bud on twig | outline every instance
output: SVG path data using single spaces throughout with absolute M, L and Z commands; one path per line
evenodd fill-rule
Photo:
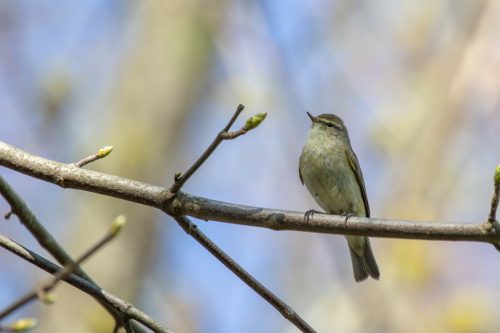
M 99 150 L 96 155 L 97 155 L 98 158 L 103 158 L 110 154 L 114 147 L 112 146 L 107 146 L 100 149 Z
M 117 235 L 121 230 L 123 226 L 126 222 L 126 216 L 124 215 L 119 215 L 114 219 L 112 223 L 110 232 L 113 237 Z
M 55 303 L 56 297 L 54 293 L 44 293 L 42 297 L 40 299 L 43 303 L 47 305 L 51 305 Z
M 21 318 L 9 326 L 8 328 L 14 332 L 18 332 L 28 330 L 34 328 L 37 324 L 37 320 L 33 318 Z
M 247 120 L 244 126 L 244 130 L 247 131 L 254 129 L 259 126 L 266 117 L 267 115 L 267 113 L 258 113 Z

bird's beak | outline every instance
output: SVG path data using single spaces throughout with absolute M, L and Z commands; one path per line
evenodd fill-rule
M 309 117 L 310 118 L 312 122 L 318 122 L 319 120 L 319 119 L 308 112 L 306 112 Z

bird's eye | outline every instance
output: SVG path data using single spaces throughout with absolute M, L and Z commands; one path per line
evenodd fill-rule
M 326 122 L 323 122 L 323 124 L 331 128 L 331 127 L 335 127 L 336 129 L 341 130 L 342 128 L 341 126 L 335 123 L 328 122 L 324 121 Z

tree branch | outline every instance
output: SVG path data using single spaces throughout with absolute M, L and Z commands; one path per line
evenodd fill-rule
M 69 254 L 64 249 L 46 229 L 33 213 L 24 201 L 9 185 L 0 175 L 0 193 L 10 205 L 11 209 L 10 213 L 14 213 L 19 219 L 19 220 L 35 238 L 41 246 L 47 250 L 57 261 L 57 262 L 63 266 L 73 265 L 74 262 Z M 108 307 L 104 304 L 102 304 L 114 319 L 118 326 L 122 326 L 123 320 L 120 315 L 113 309 Z M 98 287 L 97 285 L 80 267 L 76 266 L 74 270 L 74 273 Z
M 53 278 L 34 290 L 28 293 L 2 311 L 0 311 L 0 320 L 4 318 L 13 312 L 32 301 L 38 298 L 43 300 L 46 296 L 46 294 L 53 290 L 60 281 L 74 272 L 79 266 L 83 262 L 89 258 L 110 241 L 115 238 L 125 220 L 123 216 L 119 216 L 120 220 L 117 218 L 113 223 L 111 230 L 100 240 L 85 251 L 83 255 L 69 265 L 65 266 L 55 273 Z
M 87 294 L 97 299 L 113 308 L 127 318 L 132 319 L 142 324 L 155 332 L 162 333 L 173 333 L 155 321 L 149 316 L 129 303 L 111 294 L 82 278 L 74 274 L 68 276 L 63 278 L 63 280 Z M 61 267 L 56 265 L 32 251 L 20 245 L 0 234 L 0 246 L 21 258 L 53 275 L 60 271 Z
M 19 220 L 35 238 L 41 246 L 47 250 L 60 264 L 64 266 L 73 263 L 72 259 L 64 249 L 52 236 L 38 220 L 36 216 L 32 212 L 22 198 L 18 196 L 16 192 L 11 188 L 4 178 L 0 176 L 0 193 L 5 199 L 11 207 L 11 213 L 15 214 L 19 219 Z M 79 269 L 75 269 L 75 273 L 88 281 L 92 282 L 90 278 L 86 273 Z
M 345 224 L 345 217 L 326 214 L 316 214 L 306 222 L 304 213 L 233 204 L 208 199 L 181 192 L 173 196 L 164 188 L 116 176 L 89 170 L 77 168 L 73 165 L 60 163 L 30 154 L 0 141 L 0 165 L 66 188 L 73 188 L 102 194 L 158 208 L 171 215 L 187 215 L 203 219 L 273 229 L 348 235 L 361 235 L 375 237 L 432 240 L 467 241 L 485 242 L 494 244 L 500 241 L 500 233 L 493 232 L 488 222 L 480 223 L 458 223 L 432 222 L 352 217 Z
M 486 222 L 482 224 L 466 223 L 455 223 L 399 220 L 359 217 L 351 216 L 346 224 L 345 216 L 318 213 L 306 220 L 303 212 L 299 212 L 264 208 L 222 202 L 195 196 L 182 192 L 167 204 L 166 211 L 173 211 L 201 219 L 279 230 L 288 230 L 331 234 L 354 235 L 389 238 L 460 241 L 474 241 L 491 243 L 500 240 L 500 235 L 487 231 L 491 228 Z
M 184 230 L 184 231 L 195 239 L 205 248 L 247 285 L 274 307 L 288 320 L 303 332 L 312 333 L 316 331 L 306 322 L 289 306 L 257 280 L 241 266 L 213 242 L 194 224 L 185 216 L 173 217 Z

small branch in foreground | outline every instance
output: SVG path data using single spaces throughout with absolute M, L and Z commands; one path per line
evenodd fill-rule
M 0 176 L 0 193 L 10 205 L 11 209 L 11 213 L 16 215 L 19 219 L 19 220 L 35 238 L 41 246 L 49 252 L 61 265 L 66 266 L 72 264 L 73 262 L 72 258 L 44 227 L 43 225 L 33 213 L 25 202 L 10 186 L 4 179 L 4 178 Z M 92 282 L 89 276 L 77 267 L 75 273 L 84 278 Z
M 38 325 L 36 319 L 32 318 L 20 318 L 11 324 L 4 326 L 0 325 L 0 332 L 20 332 L 30 330 Z
M 11 209 L 10 213 L 16 215 L 21 223 L 22 223 L 35 238 L 41 246 L 45 249 L 63 266 L 73 265 L 74 263 L 71 257 L 49 232 L 44 227 L 22 198 L 16 193 L 4 179 L 0 175 L 0 193 L 10 205 Z M 121 326 L 123 321 L 120 315 L 113 309 L 102 304 L 114 319 L 117 325 Z M 96 284 L 81 268 L 77 266 L 73 272 L 91 283 Z
M 0 320 L 4 318 L 19 308 L 36 299 L 44 300 L 50 291 L 52 291 L 60 281 L 72 273 L 78 266 L 81 263 L 97 252 L 101 248 L 115 237 L 119 232 L 125 222 L 125 217 L 120 214 L 113 222 L 110 230 L 102 239 L 92 246 L 79 258 L 76 261 L 60 270 L 55 274 L 53 278 L 31 292 L 27 294 L 2 311 L 0 311 Z
M 164 327 L 149 316 L 129 303 L 107 292 L 94 284 L 90 283 L 86 280 L 74 274 L 70 274 L 62 279 L 66 282 L 85 293 L 101 301 L 121 314 L 126 318 L 135 320 L 153 331 L 157 333 L 172 333 L 172 331 Z M 20 245 L 0 234 L 0 246 L 21 258 L 51 274 L 55 274 L 63 268 L 58 266 L 34 252 Z
M 98 150 L 98 152 L 83 159 L 73 164 L 76 166 L 80 168 L 88 164 L 97 160 L 105 157 L 110 154 L 113 149 L 113 146 L 107 146 Z
M 252 289 L 280 312 L 283 316 L 297 327 L 300 331 L 311 333 L 316 331 L 306 322 L 289 306 L 257 280 L 212 241 L 193 223 L 186 216 L 181 216 L 177 217 L 174 217 L 178 224 L 183 228 L 186 233 L 190 235 L 239 278 Z

